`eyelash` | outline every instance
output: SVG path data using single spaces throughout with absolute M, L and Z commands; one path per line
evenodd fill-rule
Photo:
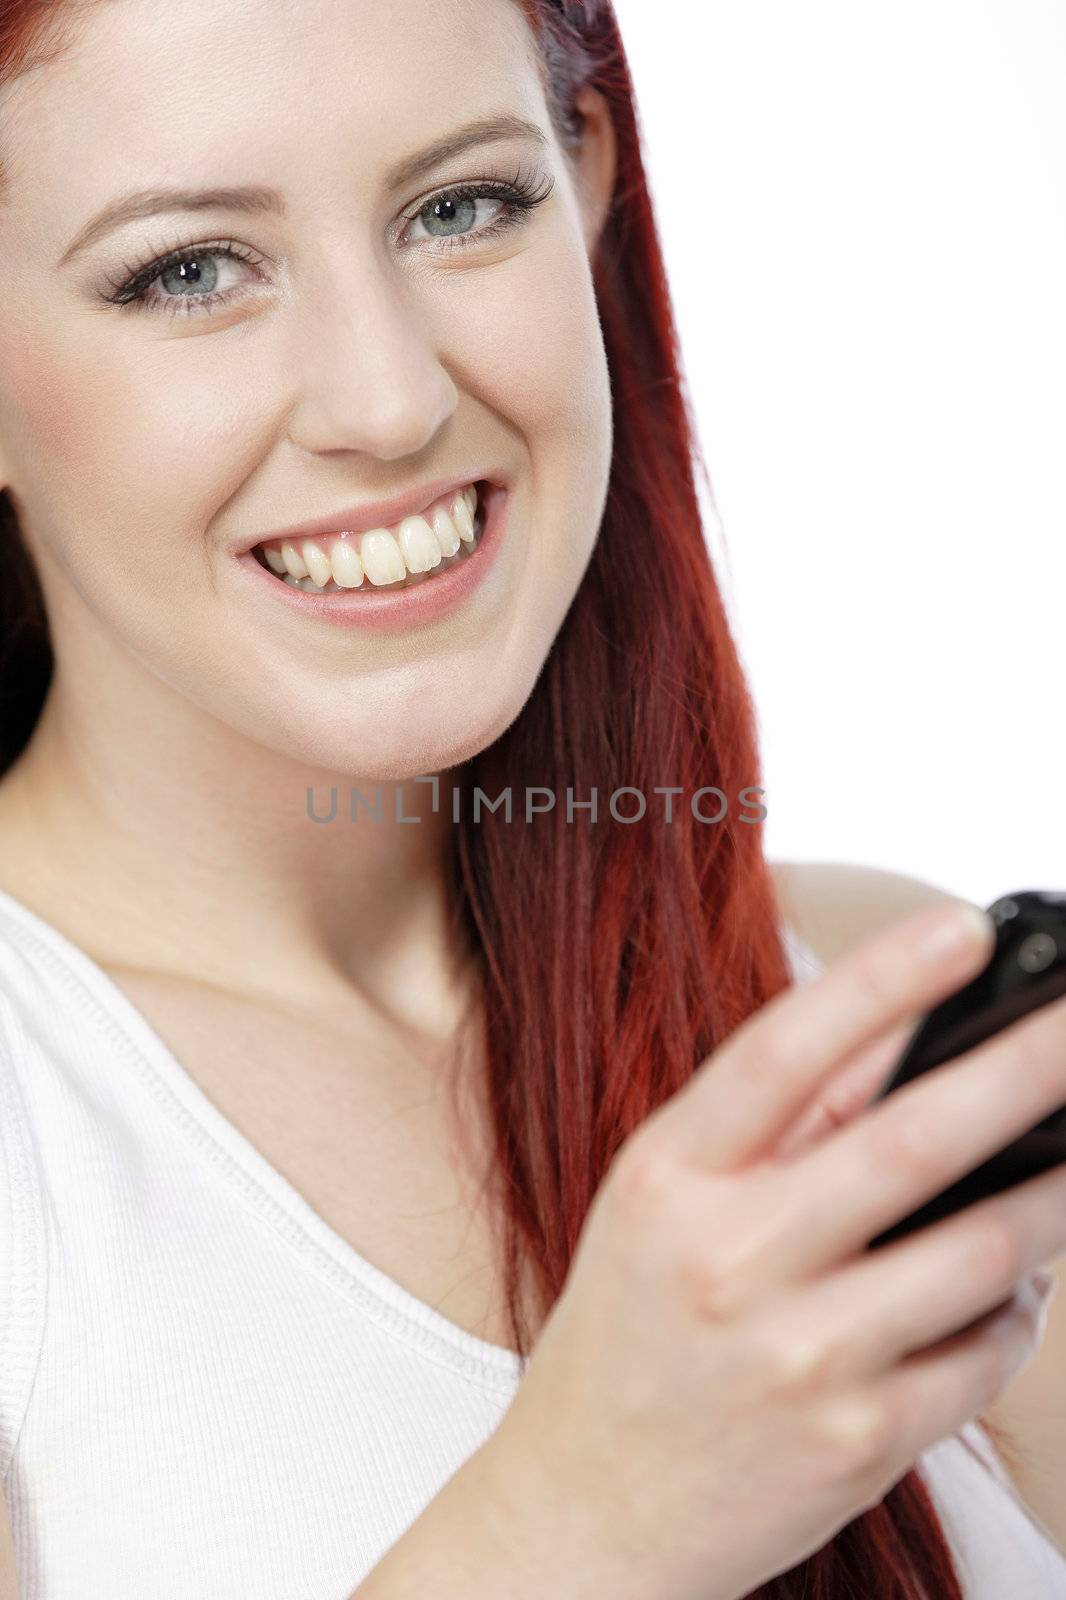
M 235 299 L 234 291 L 213 291 L 207 295 L 149 297 L 145 291 L 170 268 L 210 257 L 223 257 L 258 264 L 255 254 L 227 239 L 177 248 L 142 265 L 124 268 L 124 274 L 117 282 L 109 280 L 112 292 L 103 296 L 107 303 L 136 310 L 160 311 L 167 315 L 210 313 L 216 305 Z M 404 219 L 409 226 L 441 200 L 463 201 L 489 197 L 503 200 L 507 208 L 488 224 L 464 234 L 435 240 L 444 251 L 469 247 L 469 242 L 479 242 L 498 236 L 512 227 L 521 226 L 554 189 L 555 179 L 549 176 L 539 183 L 519 170 L 512 179 L 491 179 L 480 183 L 456 185 L 437 191 Z

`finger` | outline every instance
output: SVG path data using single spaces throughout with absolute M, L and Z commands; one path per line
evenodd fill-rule
M 883 1038 L 866 1047 L 820 1089 L 813 1100 L 771 1152 L 774 1159 L 787 1159 L 800 1153 L 851 1121 L 866 1107 L 889 1078 L 914 1030 L 916 1019 L 910 1019 Z
M 812 1370 L 856 1380 L 876 1380 L 910 1355 L 952 1336 L 1008 1299 L 1022 1279 L 1066 1251 L 1066 1169 L 1056 1168 L 1023 1182 L 1005 1193 L 984 1199 L 873 1254 L 865 1253 L 815 1284 L 805 1286 L 802 1299 L 790 1309 L 788 1321 L 789 1358 L 799 1375 Z
M 878 1386 L 878 1402 L 899 1424 L 898 1457 L 909 1466 L 934 1442 L 954 1433 L 993 1404 L 1036 1353 L 1043 1338 L 1045 1324 L 1044 1307 L 1033 1285 L 1025 1284 L 1007 1302 L 931 1349 L 910 1356 Z
M 987 963 L 994 940 L 994 925 L 984 912 L 964 901 L 907 918 L 863 943 L 803 985 L 791 985 L 751 1016 L 698 1068 L 692 1079 L 654 1114 L 654 1125 L 675 1155 L 707 1170 L 727 1170 L 760 1158 L 783 1135 L 815 1091 L 841 1066 L 845 1057 L 909 1015 L 930 1008 Z
M 874 1236 L 911 1213 L 1066 1104 L 1066 998 L 1045 1005 L 970 1050 L 907 1083 L 834 1135 L 800 1156 L 782 1172 L 787 1232 L 778 1248 L 786 1258 L 789 1275 L 806 1276 L 864 1248 Z

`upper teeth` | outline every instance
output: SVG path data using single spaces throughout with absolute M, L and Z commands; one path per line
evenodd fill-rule
M 420 514 L 409 516 L 390 528 L 375 529 L 359 535 L 346 532 L 312 536 L 299 541 L 276 541 L 258 545 L 271 569 L 279 576 L 291 575 L 295 579 L 310 578 L 315 586 L 323 588 L 332 580 L 340 587 L 358 587 L 366 576 L 373 585 L 396 583 L 409 573 L 422 573 L 438 566 L 443 558 L 454 556 L 462 544 L 472 545 L 475 539 L 474 516 L 477 506 L 477 491 L 473 484 L 442 498 Z

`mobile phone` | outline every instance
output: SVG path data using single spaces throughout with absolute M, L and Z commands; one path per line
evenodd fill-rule
M 910 1037 L 892 1074 L 870 1103 L 878 1102 L 907 1082 L 978 1045 L 1028 1013 L 1066 994 L 1066 891 L 1029 890 L 1003 895 L 986 908 L 996 928 L 996 943 L 987 964 L 973 979 L 926 1014 Z M 874 1249 L 1066 1161 L 1066 1104 L 871 1241 L 868 1248 Z M 1064 1024 L 1063 1052 L 1066 1057 L 1066 1028 Z

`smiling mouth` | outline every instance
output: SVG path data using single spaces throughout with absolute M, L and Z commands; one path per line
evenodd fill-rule
M 402 519 L 399 523 L 360 534 L 343 531 L 290 540 L 276 539 L 255 546 L 252 553 L 257 562 L 280 582 L 321 595 L 359 588 L 399 590 L 416 586 L 469 559 L 476 548 L 485 524 L 484 500 L 487 483 L 482 480 L 440 498 L 422 512 Z

